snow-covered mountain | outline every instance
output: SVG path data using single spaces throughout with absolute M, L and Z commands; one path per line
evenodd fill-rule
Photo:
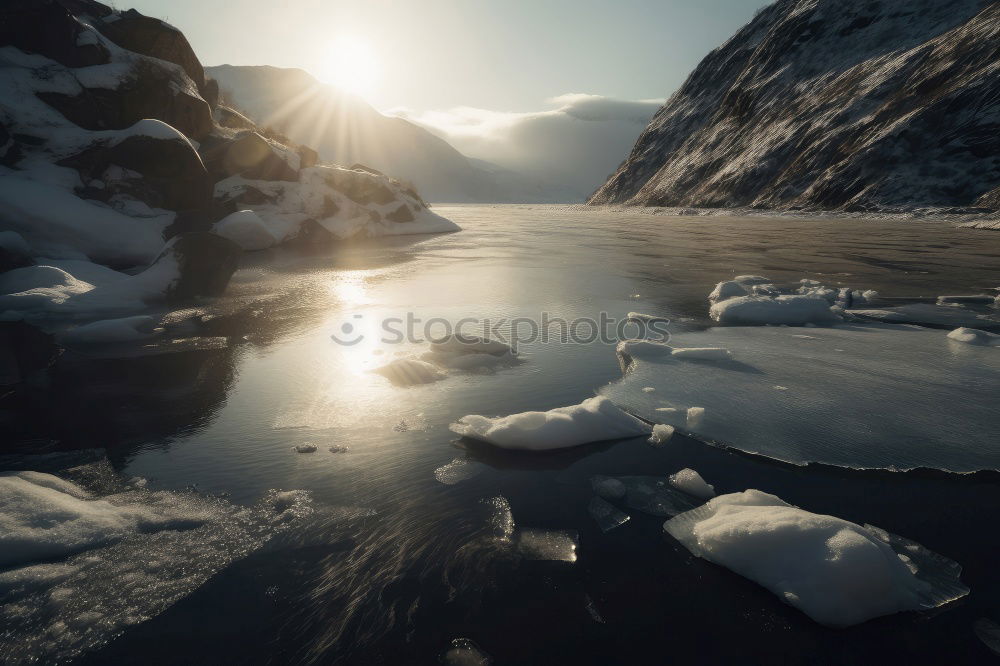
M 654 117 L 621 167 L 590 199 L 590 203 L 709 207 L 757 206 L 766 208 L 881 209 L 926 206 L 973 206 L 1000 209 L 1000 2 L 977 0 L 777 0 L 721 46 L 710 53 Z
M 405 119 L 384 115 L 360 98 L 319 82 L 304 70 L 261 66 L 221 66 L 207 68 L 207 73 L 219 82 L 223 97 L 256 122 L 276 129 L 296 141 L 316 147 L 322 158 L 340 164 L 361 164 L 412 182 L 427 200 L 442 202 L 558 202 L 572 200 L 571 196 L 509 170 L 469 160 L 442 138 Z

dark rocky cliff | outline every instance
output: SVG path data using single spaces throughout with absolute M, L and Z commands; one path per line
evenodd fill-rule
M 979 0 L 778 0 L 719 48 L 709 54 L 655 116 L 617 172 L 591 198 L 589 203 L 700 207 L 740 207 L 869 210 L 924 206 L 1000 208 L 1000 2 Z

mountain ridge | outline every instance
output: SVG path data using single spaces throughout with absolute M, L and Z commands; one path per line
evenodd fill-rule
M 761 10 L 751 22 L 705 58 L 653 118 L 620 168 L 590 199 L 588 203 L 704 207 L 804 208 L 854 210 L 936 206 L 1000 208 L 1000 76 L 1000 3 L 980 0 L 916 0 L 903 6 L 884 0 L 779 0 Z

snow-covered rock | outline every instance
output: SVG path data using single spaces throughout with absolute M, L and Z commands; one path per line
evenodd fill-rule
M 502 448 L 540 451 L 545 450 L 566 448 L 594 442 L 647 435 L 652 431 L 650 426 L 620 409 L 605 397 L 598 396 L 584 401 L 578 405 L 558 408 L 544 412 L 528 412 L 493 418 L 477 415 L 464 416 L 449 427 L 452 431 L 462 436 L 480 440 Z
M 234 242 L 244 250 L 260 250 L 274 246 L 277 241 L 261 219 L 252 210 L 242 210 L 228 215 L 213 226 L 212 231 L 217 234 Z
M 763 8 L 750 23 L 706 57 L 654 117 L 621 167 L 590 199 L 590 203 L 699 207 L 757 206 L 774 209 L 805 207 L 855 210 L 869 207 L 980 206 L 996 209 L 1000 174 L 995 127 L 1000 89 L 994 47 L 1000 33 L 1000 4 L 983 0 L 912 0 L 902 9 L 898 0 L 779 0 Z
M 812 513 L 785 503 L 777 497 L 754 489 L 715 497 L 705 505 L 671 518 L 663 528 L 695 555 L 725 567 L 756 582 L 821 624 L 837 627 L 851 626 L 876 617 L 904 611 L 931 609 L 966 595 L 969 591 L 958 578 L 962 567 L 914 543 L 870 526 L 863 526 L 836 517 Z

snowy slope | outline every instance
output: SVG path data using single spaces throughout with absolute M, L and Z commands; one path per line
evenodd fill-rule
M 1000 206 L 1000 3 L 977 0 L 778 0 L 719 48 L 711 52 L 655 116 L 621 167 L 589 201 L 595 204 L 618 203 L 673 206 L 857 209 L 923 206 Z
M 218 81 L 224 98 L 256 122 L 275 128 L 294 140 L 316 147 L 323 159 L 345 165 L 359 163 L 413 183 L 427 200 L 442 202 L 561 202 L 580 200 L 566 198 L 565 193 L 551 192 L 517 173 L 468 159 L 441 138 L 421 127 L 401 118 L 385 116 L 361 99 L 321 83 L 303 70 L 261 66 L 221 66 L 207 68 L 207 73 Z

